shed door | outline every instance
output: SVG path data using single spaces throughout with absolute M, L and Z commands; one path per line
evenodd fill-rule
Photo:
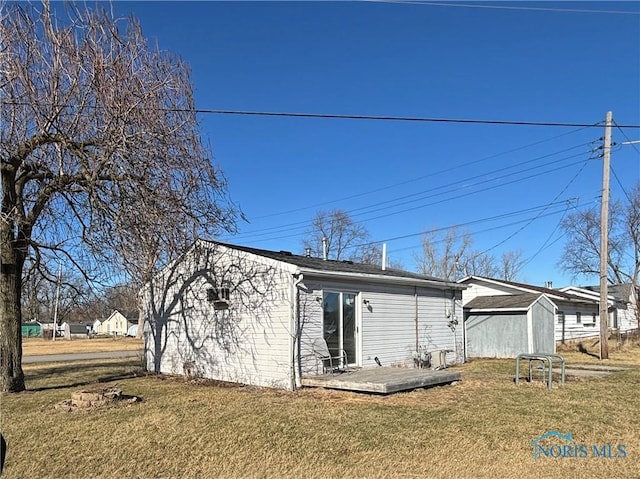
M 357 351 L 357 344 L 356 303 L 357 293 L 335 292 L 325 292 L 323 296 L 323 325 L 324 337 L 330 350 L 338 350 L 345 352 L 350 365 L 356 365 L 358 362 Z

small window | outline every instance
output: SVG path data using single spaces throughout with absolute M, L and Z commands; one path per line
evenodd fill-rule
M 221 287 L 217 288 L 207 288 L 207 301 L 213 303 L 215 309 L 227 309 L 230 298 L 230 289 L 228 284 L 224 283 Z
M 227 286 L 217 288 L 209 288 L 207 291 L 207 301 L 211 302 L 220 301 L 229 301 L 230 297 L 230 290 Z
M 576 312 L 576 321 L 579 325 L 582 322 L 581 317 L 581 312 Z
M 558 323 L 564 323 L 565 319 L 565 315 L 563 311 L 558 311 L 557 314 L 558 319 Z

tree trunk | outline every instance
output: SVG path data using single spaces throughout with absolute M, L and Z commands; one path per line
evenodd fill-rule
M 0 350 L 1 372 L 1 388 L 3 392 L 19 392 L 25 390 L 24 374 L 22 368 L 21 296 L 22 285 L 21 280 L 24 261 L 23 254 L 15 248 L 12 242 L 2 241 L 2 260 L 0 278 Z M 2 240 L 7 237 L 3 233 Z

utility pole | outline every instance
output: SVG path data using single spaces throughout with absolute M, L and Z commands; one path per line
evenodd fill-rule
M 63 265 L 59 264 L 59 268 L 57 281 L 54 307 L 53 330 L 52 340 L 55 341 L 57 332 L 58 312 L 58 308 L 60 292 L 61 278 L 62 270 L 62 266 Z
M 605 130 L 603 150 L 603 176 L 601 206 L 600 256 L 600 302 L 599 306 L 600 328 L 600 360 L 608 359 L 608 276 L 607 272 L 608 266 L 608 223 L 610 168 L 611 134 L 612 118 L 612 111 L 606 112 L 605 126 Z

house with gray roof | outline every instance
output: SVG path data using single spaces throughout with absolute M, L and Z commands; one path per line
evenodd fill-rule
M 163 373 L 190 375 L 245 384 L 293 389 L 302 385 L 302 378 L 322 374 L 324 370 L 316 345 L 324 340 L 329 349 L 340 355 L 342 366 L 352 368 L 373 368 L 387 366 L 413 367 L 416 353 L 422 351 L 441 351 L 447 364 L 464 362 L 464 341 L 462 327 L 462 285 L 400 270 L 294 254 L 284 251 L 271 251 L 211 241 L 199 240 L 185 253 L 162 270 L 143 290 L 145 300 L 144 318 L 145 361 L 149 370 Z
M 608 326 L 610 329 L 624 333 L 638 329 L 639 325 L 639 310 L 640 288 L 636 287 L 629 283 L 624 284 L 618 284 L 608 285 L 608 309 L 609 313 Z M 600 286 L 568 286 L 570 287 L 561 288 L 560 291 L 582 297 L 591 299 L 598 302 L 600 298 Z
M 458 281 L 467 287 L 463 292 L 463 300 L 465 332 L 468 357 L 514 357 L 518 354 L 540 352 L 553 353 L 558 342 L 599 336 L 599 302 L 590 297 L 582 296 L 559 290 L 522 283 L 478 276 L 469 276 Z

